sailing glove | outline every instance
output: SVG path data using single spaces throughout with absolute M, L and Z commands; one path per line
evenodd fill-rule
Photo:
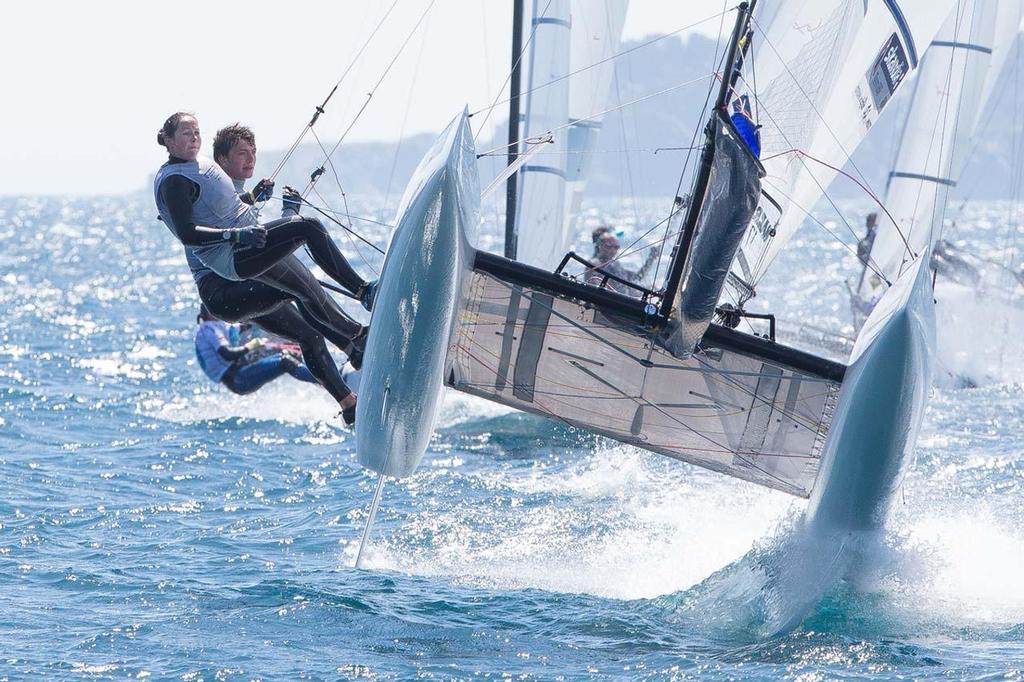
M 286 186 L 283 191 L 282 196 L 282 202 L 283 206 L 282 215 L 286 217 L 290 216 L 299 215 L 302 202 L 302 196 L 298 191 L 290 187 Z
M 269 200 L 273 194 L 274 186 L 274 181 L 265 178 L 260 180 L 250 193 L 254 202 L 261 202 Z
M 265 227 L 258 225 L 239 228 L 237 231 L 237 242 L 243 245 L 250 246 L 255 246 L 262 249 L 266 242 L 266 235 L 267 231 Z

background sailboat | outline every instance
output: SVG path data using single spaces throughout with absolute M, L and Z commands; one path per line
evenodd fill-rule
M 551 132 L 551 144 L 545 144 L 541 154 L 520 168 L 510 180 L 506 213 L 506 256 L 548 270 L 557 265 L 576 237 L 576 220 L 585 191 L 587 168 L 602 126 L 600 113 L 605 109 L 614 72 L 613 56 L 617 53 L 629 0 L 590 3 L 583 0 L 533 0 L 528 24 L 522 29 L 525 36 L 525 55 L 513 47 L 512 72 L 516 75 L 524 55 L 528 74 L 525 91 L 512 93 L 509 117 L 510 158 L 514 160 L 523 149 L 523 142 Z M 519 100 L 525 101 L 523 120 L 519 121 Z

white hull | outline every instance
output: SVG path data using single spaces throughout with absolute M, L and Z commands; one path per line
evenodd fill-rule
M 441 398 L 448 341 L 456 320 L 463 275 L 471 268 L 474 251 L 465 236 L 474 232 L 479 221 L 479 184 L 471 132 L 465 112 L 450 124 L 422 161 L 408 186 L 399 211 L 398 225 L 388 250 L 378 286 L 360 381 L 362 388 L 357 406 L 356 437 L 359 464 L 383 475 L 401 478 L 413 473 L 429 443 Z
M 885 524 L 893 501 L 912 459 L 912 453 L 927 402 L 935 358 L 935 320 L 929 268 L 926 254 L 902 275 L 883 297 L 865 324 L 857 341 L 842 387 L 831 431 L 825 445 L 822 463 L 806 515 L 807 528 L 816 534 L 828 535 L 877 530 Z

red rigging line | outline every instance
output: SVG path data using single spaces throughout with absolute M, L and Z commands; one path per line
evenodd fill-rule
M 914 259 L 918 256 L 911 248 L 906 238 L 895 219 L 890 213 L 883 203 L 872 190 L 851 174 L 829 163 L 815 157 L 799 149 L 792 148 L 767 156 L 762 160 L 767 160 L 787 154 L 793 154 L 801 158 L 805 158 L 816 162 L 826 167 L 851 180 L 861 188 L 877 205 L 891 221 L 909 253 Z M 892 283 L 887 281 L 887 285 Z

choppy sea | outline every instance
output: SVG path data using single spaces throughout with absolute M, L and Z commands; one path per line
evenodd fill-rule
M 239 398 L 205 380 L 194 359 L 192 336 L 197 298 L 179 249 L 155 218 L 148 196 L 84 199 L 0 198 L 0 679 L 126 679 L 229 680 L 473 678 L 560 679 L 1024 679 L 1024 391 L 1015 361 L 1022 331 L 996 314 L 980 314 L 972 323 L 943 322 L 939 333 L 958 340 L 958 353 L 999 350 L 974 387 L 942 380 L 933 391 L 913 469 L 903 487 L 888 534 L 854 579 L 833 584 L 793 631 L 775 635 L 765 628 L 773 572 L 804 502 L 463 396 L 448 395 L 438 431 L 418 473 L 386 486 L 365 570 L 352 568 L 376 479 L 356 465 L 353 434 L 343 428 L 325 392 L 285 377 L 255 395 Z M 810 229 L 793 241 L 758 300 L 785 320 L 840 331 L 849 325 L 843 278 L 855 276 L 855 257 L 823 231 Z M 954 236 L 996 257 L 1008 246 L 1001 204 L 970 204 Z M 369 275 L 376 258 L 335 230 L 359 269 Z M 634 206 L 622 212 L 629 237 L 651 218 Z M 380 218 L 372 205 L 353 202 L 350 211 Z M 367 224 L 370 237 L 382 243 L 386 228 Z

